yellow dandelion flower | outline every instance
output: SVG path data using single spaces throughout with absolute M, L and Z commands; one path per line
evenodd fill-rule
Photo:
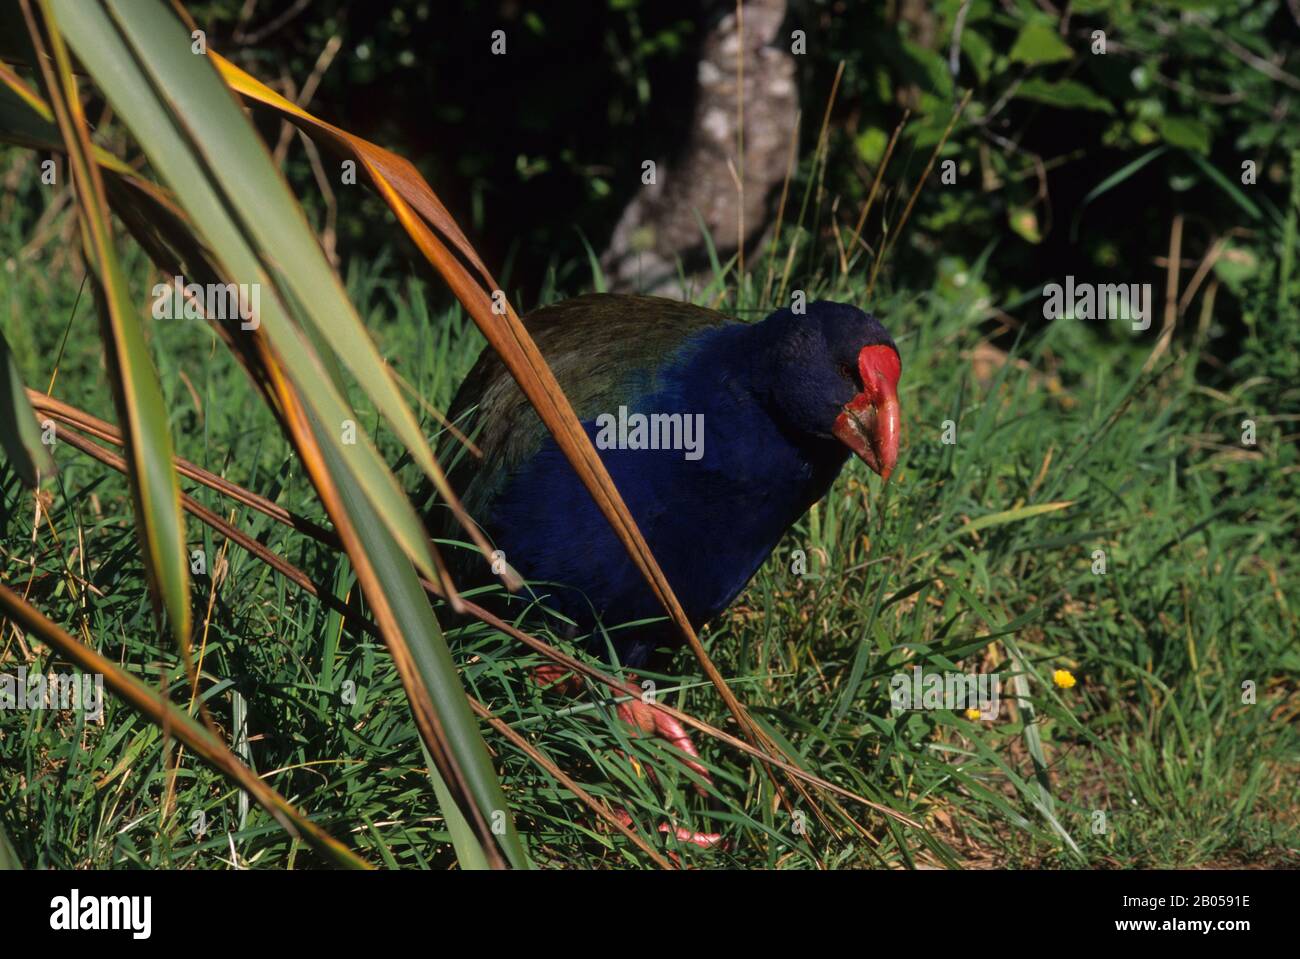
M 973 721 L 980 720 L 981 714 L 979 710 L 975 708 L 967 708 L 964 714 L 967 719 Z
M 1068 689 L 1074 687 L 1077 681 L 1073 674 L 1064 669 L 1057 669 L 1053 675 L 1053 680 L 1056 686 L 1063 689 Z

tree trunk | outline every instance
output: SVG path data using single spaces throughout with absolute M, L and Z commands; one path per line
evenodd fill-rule
M 689 137 L 679 158 L 668 168 L 656 160 L 655 181 L 646 185 L 623 212 L 601 261 L 612 288 L 688 298 L 713 279 L 701 222 L 710 235 L 722 263 L 737 252 L 741 235 L 747 259 L 770 221 L 773 196 L 785 178 L 798 104 L 790 36 L 777 37 L 786 13 L 786 0 L 746 0 L 739 18 L 734 8 L 715 24 L 703 41 L 698 68 L 698 92 Z M 737 72 L 743 77 L 743 105 L 737 98 Z M 743 113 L 743 156 L 740 145 Z

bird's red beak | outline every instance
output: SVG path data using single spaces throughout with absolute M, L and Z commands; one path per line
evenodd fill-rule
M 858 358 L 858 369 L 865 389 L 846 405 L 836 419 L 833 430 L 834 435 L 884 479 L 888 479 L 896 463 L 900 431 L 900 412 L 897 394 L 897 385 L 901 372 L 900 360 L 894 349 L 886 345 L 873 345 L 862 348 Z

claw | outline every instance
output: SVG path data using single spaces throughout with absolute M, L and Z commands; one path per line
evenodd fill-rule
M 562 695 L 573 695 L 582 689 L 582 678 L 565 666 L 555 663 L 548 663 L 534 667 L 532 671 L 532 678 L 539 688 L 549 689 Z
M 724 850 L 728 847 L 720 833 L 712 833 L 694 832 L 682 826 L 676 826 L 675 831 L 676 838 L 681 842 L 694 844 L 703 849 L 708 849 L 718 846 Z M 668 822 L 661 822 L 658 828 L 660 832 L 666 834 L 673 831 Z

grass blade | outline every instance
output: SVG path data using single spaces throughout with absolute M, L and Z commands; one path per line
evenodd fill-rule
M 982 516 L 968 522 L 950 535 L 947 539 L 952 540 L 985 529 L 1020 521 L 1067 508 L 1075 504 L 1073 500 L 1029 505 Z
M 1168 150 L 1168 146 L 1159 146 L 1145 153 L 1102 180 L 1080 202 L 1072 222 L 1070 238 L 1072 242 L 1077 239 L 1078 229 L 1083 213 L 1091 202 L 1129 178 Z
M 133 708 L 155 724 L 165 729 L 206 762 L 252 796 L 290 833 L 303 839 L 330 861 L 338 865 L 353 868 L 369 868 L 367 863 L 324 831 L 238 760 L 222 740 L 152 688 L 70 635 L 6 586 L 0 582 L 0 607 L 16 625 L 55 650 L 83 672 L 102 675 L 106 684 Z

